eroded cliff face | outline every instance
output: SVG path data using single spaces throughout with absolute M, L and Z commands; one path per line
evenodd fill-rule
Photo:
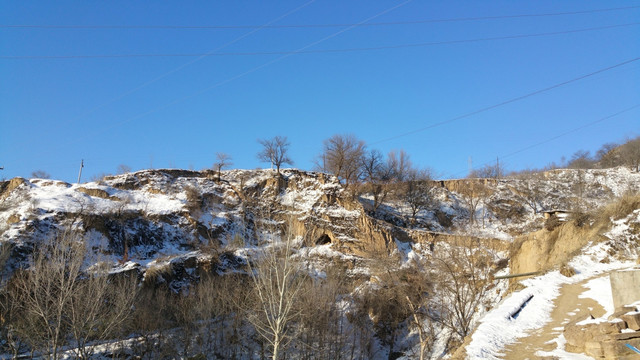
M 406 241 L 413 238 L 383 221 L 370 218 L 360 203 L 344 190 L 335 177 L 323 174 L 293 170 L 283 170 L 281 176 L 270 170 L 234 170 L 224 172 L 221 180 L 211 171 L 149 170 L 129 174 L 107 177 L 101 181 L 75 185 L 46 180 L 34 180 L 16 179 L 2 183 L 2 202 L 0 240 L 14 243 L 25 259 L 30 249 L 57 228 L 72 225 L 81 230 L 94 251 L 105 252 L 119 261 L 135 261 L 139 263 L 149 263 L 173 250 L 178 252 L 195 251 L 205 248 L 225 249 L 264 244 L 264 231 L 279 233 L 289 232 L 304 239 L 304 246 L 309 247 L 330 244 L 333 249 L 345 254 L 366 257 L 372 254 L 390 253 L 396 249 L 394 238 L 400 238 Z
M 518 237 L 511 246 L 510 268 L 511 274 L 516 274 L 560 269 L 576 256 L 580 254 L 582 249 L 589 244 L 596 244 L 600 242 L 615 242 L 616 240 L 608 237 L 606 233 L 611 227 L 611 223 L 596 223 L 577 226 L 575 222 L 568 222 L 550 231 L 544 229 Z M 623 252 L 610 255 L 625 257 Z M 625 241 L 629 239 L 621 239 Z

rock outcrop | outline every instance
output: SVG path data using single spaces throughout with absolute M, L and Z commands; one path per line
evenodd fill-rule
M 571 323 L 566 326 L 563 334 L 567 342 L 564 348 L 570 352 L 586 354 L 596 359 L 617 360 L 629 360 L 637 358 L 640 355 L 626 345 L 630 345 L 636 348 L 640 348 L 640 327 L 638 322 L 640 319 L 640 312 L 634 310 L 618 316 L 611 317 L 609 321 L 601 322 L 593 322 L 592 318 L 577 322 Z

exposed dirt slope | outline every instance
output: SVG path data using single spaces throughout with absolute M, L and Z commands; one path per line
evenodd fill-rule
M 525 235 L 518 237 L 512 247 L 512 251 L 510 263 L 511 274 L 515 274 L 544 271 L 564 265 L 586 245 L 590 242 L 603 240 L 601 234 L 604 229 L 602 226 L 588 226 L 578 227 L 573 223 L 566 223 L 550 231 L 544 229 Z

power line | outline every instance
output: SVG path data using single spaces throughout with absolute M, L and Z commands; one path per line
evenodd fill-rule
M 133 88 L 92 108 L 88 111 L 62 124 L 64 126 L 74 122 L 87 116 L 106 106 L 111 104 L 154 83 L 195 63 L 218 51 L 227 47 L 259 31 L 263 28 L 283 19 L 284 18 L 306 7 L 315 2 L 317 0 L 311 0 L 269 21 L 262 26 L 250 31 L 227 42 L 222 45 L 217 47 L 206 53 L 200 55 L 195 59 L 190 60 L 187 62 Z
M 616 28 L 640 25 L 640 22 L 629 23 L 597 27 L 552 32 L 504 36 L 430 42 L 408 44 L 367 47 L 335 49 L 329 49 L 285 51 L 247 52 L 228 52 L 222 53 L 213 51 L 205 53 L 178 53 L 156 54 L 111 54 L 89 55 L 46 55 L 42 56 L 38 55 L 34 56 L 0 56 L 0 59 L 15 60 L 61 59 L 83 59 L 106 58 L 135 58 L 158 57 L 199 57 L 201 58 L 213 56 L 245 56 L 268 55 L 282 55 L 355 52 L 397 49 L 456 44 L 525 38 L 549 36 L 611 29 Z
M 585 124 L 557 135 L 548 139 L 542 141 L 528 146 L 501 156 L 500 158 L 506 158 L 511 157 L 518 154 L 530 149 L 553 141 L 570 134 L 610 119 L 640 107 L 640 103 L 635 105 L 627 108 L 607 116 Z
M 613 118 L 638 108 L 640 108 L 640 103 L 629 107 L 615 113 L 598 119 L 569 130 L 544 140 L 527 146 L 511 152 L 504 155 L 498 157 L 501 159 L 508 158 L 531 149 L 551 142 L 560 138 L 605 121 Z M 456 176 L 465 172 L 461 171 L 452 175 Z M 491 161 L 486 163 L 482 164 L 482 166 L 490 165 Z
M 617 68 L 640 60 L 640 56 L 632 59 L 604 68 L 595 71 L 548 87 L 541 89 L 492 105 L 449 119 L 434 123 L 430 125 L 387 138 L 371 143 L 373 145 L 407 136 L 450 123 L 463 119 L 512 103 L 552 90 L 589 77 Z
M 184 101 L 243 77 L 270 65 L 285 59 L 290 56 L 296 53 L 296 51 L 288 53 L 252 68 L 244 72 L 216 83 L 197 92 L 182 97 L 165 104 L 161 106 L 137 115 L 113 124 L 98 131 L 87 135 L 83 138 L 86 138 L 97 135 L 103 132 L 124 124 L 138 119 L 167 108 L 176 104 Z M 297 51 L 303 51 L 308 48 L 314 46 L 348 31 L 357 26 L 358 24 L 342 29 L 298 49 Z M 407 4 L 414 0 L 406 0 L 403 2 L 393 6 L 385 10 L 362 21 L 361 23 L 367 22 L 383 15 Z M 78 141 L 66 143 L 66 145 L 79 142 Z
M 640 6 L 629 6 L 625 7 L 598 9 L 568 12 L 547 13 L 533 14 L 521 14 L 494 16 L 432 19 L 409 21 L 382 22 L 370 23 L 344 23 L 322 24 L 302 24 L 280 25 L 170 25 L 58 25 L 36 24 L 0 24 L 0 28 L 65 29 L 177 29 L 257 29 L 310 28 L 344 27 L 351 26 L 373 27 L 378 26 L 405 25 L 435 23 L 493 20 L 519 18 L 542 17 L 589 14 L 614 11 L 629 10 L 640 8 Z

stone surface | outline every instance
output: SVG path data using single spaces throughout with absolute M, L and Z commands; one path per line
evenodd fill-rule
M 626 344 L 629 344 L 636 347 L 636 348 L 640 347 L 640 337 L 631 337 L 633 338 L 617 339 L 615 338 L 610 340 L 604 341 L 602 344 L 604 356 L 604 359 L 614 359 L 619 360 L 636 359 L 640 358 L 640 354 L 635 353 L 635 352 L 627 347 Z M 628 335 L 633 333 L 627 334 L 618 334 L 621 335 Z M 640 335 L 638 334 L 634 336 Z
M 627 313 L 619 317 L 627 324 L 627 327 L 631 329 L 636 331 L 640 330 L 640 312 L 630 312 L 632 313 Z
M 100 189 L 92 188 L 78 187 L 77 191 L 84 193 L 90 196 L 113 200 L 120 200 L 119 198 L 111 196 L 104 190 Z
M 610 273 L 611 287 L 615 309 L 620 309 L 623 305 L 628 305 L 640 300 L 640 269 L 635 269 L 631 270 L 617 271 Z
M 17 214 L 12 214 L 7 220 L 7 224 L 12 225 L 10 224 L 14 224 L 20 222 L 20 216 Z
M 629 312 L 634 312 L 638 310 L 633 306 L 624 306 L 619 310 L 615 311 L 613 314 L 608 317 L 608 320 L 612 320 L 616 319 L 621 318 L 621 316 Z
M 583 324 L 573 323 L 565 326 L 564 335 L 567 342 L 566 347 L 567 351 L 580 353 L 584 352 L 594 357 L 603 356 L 595 354 L 602 354 L 602 347 L 596 344 L 600 344 L 604 341 L 609 339 L 613 336 L 620 335 L 620 330 L 626 328 L 625 321 L 616 320 L 607 322 Z
M 584 353 L 592 357 L 596 358 L 600 358 L 604 356 L 604 352 L 601 341 L 586 341 L 584 345 Z

